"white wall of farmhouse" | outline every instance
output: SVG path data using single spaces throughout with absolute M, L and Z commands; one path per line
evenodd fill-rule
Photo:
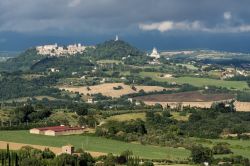
M 40 134 L 40 130 L 35 128 L 34 129 L 30 129 L 29 132 L 32 134 Z

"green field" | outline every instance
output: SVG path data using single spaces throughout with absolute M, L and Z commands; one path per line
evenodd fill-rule
M 180 148 L 161 147 L 155 146 L 127 143 L 119 141 L 112 140 L 104 138 L 85 135 L 62 136 L 58 136 L 54 137 L 53 136 L 33 135 L 26 131 L 0 131 L 0 141 L 7 141 L 21 143 L 41 145 L 60 147 L 67 144 L 71 144 L 77 148 L 83 148 L 88 151 L 92 151 L 108 153 L 120 154 L 122 151 L 129 150 L 133 151 L 134 155 L 141 157 L 139 158 L 152 159 L 159 159 L 180 160 L 184 160 L 188 158 L 190 151 Z
M 160 73 L 150 72 L 142 72 L 139 74 L 143 77 L 150 77 L 155 80 L 158 81 L 163 82 L 167 81 L 168 82 L 175 82 L 179 84 L 186 84 L 184 83 L 190 84 L 194 86 L 200 87 L 207 86 L 217 86 L 226 88 L 231 89 L 235 89 L 240 90 L 249 89 L 247 82 L 243 81 L 229 81 L 213 79 L 205 78 L 191 77 L 187 77 L 169 78 L 163 78 L 159 77 Z
M 222 142 L 228 142 L 226 143 L 230 144 L 230 148 L 233 152 L 234 155 L 241 155 L 250 159 L 250 140 L 237 140 L 221 139 L 204 139 L 207 141 L 202 141 L 200 142 L 199 139 L 195 139 L 196 141 L 194 142 L 199 143 L 204 144 L 202 145 L 211 147 L 217 143 Z M 222 155 L 217 155 L 217 157 L 218 157 Z
M 49 121 L 53 121 L 60 122 L 62 123 L 66 121 L 69 122 L 69 125 L 76 126 L 78 123 L 78 119 L 76 115 L 74 114 L 76 113 L 68 112 L 58 111 L 54 113 L 48 118 Z
M 36 96 L 32 97 L 23 97 L 10 99 L 3 101 L 7 103 L 18 102 L 27 102 L 27 100 L 29 100 L 33 98 L 38 99 L 36 100 L 41 100 L 45 98 L 51 101 L 56 100 L 58 100 L 56 98 L 49 96 Z
M 107 118 L 106 120 L 109 121 L 109 120 L 124 121 L 133 120 L 140 119 L 144 120 L 146 119 L 145 115 L 147 114 L 145 113 L 129 113 L 127 114 L 115 115 Z
M 198 68 L 191 64 L 177 64 L 175 65 L 180 65 L 186 67 L 188 68 L 186 69 L 194 70 L 198 70 Z
M 190 114 L 188 114 L 184 116 L 180 115 L 180 112 L 171 112 L 172 118 L 173 118 L 179 121 L 188 121 Z
M 111 116 L 106 119 L 105 121 L 113 120 L 118 121 L 124 121 L 133 120 L 140 119 L 144 121 L 146 120 L 146 113 L 144 112 L 140 113 L 129 113 L 118 115 Z M 171 112 L 172 118 L 173 118 L 180 121 L 187 121 L 189 117 L 190 114 L 184 115 L 186 116 L 181 116 L 179 112 Z
M 234 153 L 234 154 L 241 155 L 250 159 L 250 140 L 227 140 L 218 139 L 214 140 L 211 141 L 215 142 L 225 142 L 229 143 L 231 148 Z
M 101 60 L 97 61 L 97 63 L 104 64 L 115 64 L 124 63 L 122 61 L 114 60 Z

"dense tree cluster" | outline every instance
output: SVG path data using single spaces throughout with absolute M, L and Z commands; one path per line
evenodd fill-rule
M 64 154 L 64 153 L 57 156 L 51 151 L 49 149 L 41 150 L 37 149 L 27 146 L 22 147 L 20 150 L 16 151 L 10 151 L 8 145 L 6 150 L 1 150 L 0 153 L 0 157 L 1 165 L 12 166 L 52 166 L 56 165 L 61 166 L 65 165 L 76 166 L 93 166 L 95 162 L 94 158 L 88 153 L 83 152 L 78 155 L 74 154 L 72 155 L 68 154 Z
M 186 142 L 186 137 L 215 138 L 221 137 L 221 135 L 229 133 L 236 133 L 240 135 L 245 133 L 250 132 L 250 113 L 242 112 L 236 112 L 229 107 L 225 107 L 226 104 L 217 103 L 215 107 L 210 109 L 206 109 L 184 108 L 182 114 L 190 113 L 189 119 L 186 121 L 178 121 L 173 118 L 168 110 L 160 111 L 162 112 L 150 111 L 146 112 L 146 118 L 145 122 L 138 120 L 124 121 L 126 122 L 111 121 L 101 126 L 95 131 L 98 136 L 103 136 L 111 138 L 129 141 L 137 141 L 143 144 L 149 144 L 178 147 L 181 146 L 188 148 L 194 143 L 192 142 Z M 214 150 L 214 153 L 228 153 L 231 152 L 226 150 L 227 146 L 217 145 Z M 135 127 L 130 126 L 131 124 Z
M 200 146 L 202 145 L 196 145 L 198 146 L 193 146 L 191 149 L 191 157 L 193 162 L 196 163 L 205 163 L 203 162 L 211 163 L 213 160 L 213 153 L 211 149 L 206 147 Z
M 96 135 L 99 136 L 103 136 L 108 138 L 112 138 L 127 141 L 135 141 L 139 138 L 138 137 L 142 136 L 147 133 L 146 127 L 145 126 L 145 122 L 139 119 L 135 120 L 134 120 L 122 122 L 114 121 L 110 121 L 100 127 L 99 126 L 96 130 Z
M 29 96 L 30 97 L 42 95 L 56 96 L 60 96 L 60 90 L 51 87 L 43 86 L 42 85 L 49 83 L 51 79 L 50 78 L 44 79 L 45 78 L 36 79 L 32 81 L 26 80 L 22 78 L 17 76 L 18 77 L 4 77 L 0 79 L 0 87 L 1 85 L 0 92 L 0 98 L 3 100 Z
M 6 62 L 0 63 L 0 70 L 3 71 L 15 71 L 22 70 L 24 71 L 29 70 L 32 65 L 37 62 L 44 58 L 43 57 L 37 54 L 37 52 L 35 48 L 31 48 L 33 49 L 29 49 L 22 53 L 18 56 L 17 57 L 8 59 Z
M 237 100 L 239 101 L 246 102 L 250 102 L 250 93 L 248 92 L 238 92 L 237 95 Z
M 232 108 L 223 106 L 223 104 L 219 104 L 220 106 L 222 105 L 222 107 L 215 109 L 199 110 L 201 111 L 194 110 L 190 116 L 189 121 L 181 123 L 180 124 L 180 128 L 186 135 L 198 137 L 209 138 L 216 138 L 220 137 L 221 134 L 226 133 L 236 133 L 241 134 L 246 132 L 250 132 L 250 113 L 246 112 L 231 112 Z
M 32 122 L 41 120 L 48 117 L 52 114 L 52 110 L 48 109 L 50 108 L 45 108 L 36 110 L 30 105 L 25 105 L 27 106 L 19 107 L 18 107 L 15 109 L 13 119 L 20 122 Z
M 232 153 L 230 149 L 227 147 L 225 147 L 225 144 L 216 144 L 211 150 L 209 147 L 205 147 L 201 145 L 196 145 L 191 147 L 191 153 L 190 157 L 193 163 L 198 164 L 204 164 L 206 163 L 210 165 L 220 165 L 224 166 L 239 165 L 247 166 L 250 165 L 250 160 L 247 158 L 237 155 L 233 155 L 225 157 L 219 157 L 215 158 L 214 155 L 215 154 L 227 154 Z

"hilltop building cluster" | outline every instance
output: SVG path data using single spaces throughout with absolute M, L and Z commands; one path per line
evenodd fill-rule
M 87 47 L 88 46 L 84 46 L 79 43 L 80 44 L 76 44 L 65 46 L 59 46 L 56 44 L 51 45 L 37 46 L 36 49 L 38 52 L 38 54 L 43 55 L 55 56 L 59 56 L 74 55 L 78 53 L 83 53 Z

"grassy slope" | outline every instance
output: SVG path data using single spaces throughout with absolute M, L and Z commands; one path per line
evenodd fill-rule
M 63 123 L 64 121 L 68 121 L 69 122 L 69 126 L 70 125 L 76 126 L 78 123 L 78 119 L 76 115 L 74 114 L 76 113 L 66 113 L 62 111 L 57 111 L 59 112 L 56 112 L 49 117 L 50 122 L 51 121 L 55 121 Z
M 220 139 L 203 139 L 191 138 L 196 140 L 196 143 L 201 144 L 205 146 L 212 147 L 218 143 L 221 142 L 225 142 L 229 144 L 230 144 L 230 148 L 233 152 L 233 155 L 241 155 L 250 159 L 250 140 L 238 140 Z M 232 155 L 230 154 L 228 155 L 216 155 L 216 157 L 228 156 Z
M 218 139 L 214 140 L 210 140 L 215 143 L 220 142 L 226 142 L 230 144 L 230 147 L 234 153 L 234 154 L 241 155 L 245 157 L 248 157 L 250 160 L 250 140 L 229 140 Z
M 124 121 L 139 119 L 142 119 L 144 122 L 146 119 L 146 113 L 144 112 L 140 113 L 130 113 L 118 115 L 111 116 L 106 119 L 107 122 L 109 120 Z M 179 112 L 171 112 L 172 117 L 177 120 L 183 121 L 187 121 L 189 117 L 189 114 L 188 114 L 185 116 L 181 116 Z
M 189 64 L 177 64 L 175 65 L 179 65 L 187 67 L 187 69 L 194 70 L 198 70 L 198 68 L 193 65 Z
M 157 81 L 166 82 L 164 81 L 171 82 L 176 82 L 180 84 L 188 83 L 194 86 L 200 87 L 205 86 L 218 86 L 227 88 L 232 89 L 230 88 L 241 90 L 246 89 L 250 89 L 245 81 L 228 81 L 213 79 L 206 78 L 188 77 L 169 78 L 162 78 L 158 77 L 158 74 L 160 73 L 148 72 L 141 72 L 140 75 L 144 77 L 150 77 L 155 80 Z
M 8 103 L 12 103 L 13 101 L 18 102 L 25 102 L 29 99 L 31 99 L 31 97 L 19 97 L 21 98 L 16 98 L 5 100 L 4 102 Z M 32 97 L 38 100 L 41 100 L 45 98 L 47 98 L 47 99 L 52 101 L 53 100 L 58 100 L 56 98 L 49 96 L 36 96 Z
M 109 153 L 120 154 L 122 151 L 129 150 L 133 151 L 134 155 L 136 155 L 142 158 L 155 159 L 185 160 L 189 155 L 189 151 L 184 149 L 178 149 L 167 147 L 161 147 L 146 145 L 135 144 L 112 140 L 99 137 L 89 136 L 85 135 L 63 136 L 52 137 L 48 136 L 36 135 L 29 134 L 28 131 L 0 131 L 0 141 L 7 141 L 23 143 L 32 144 L 52 146 L 56 146 L 59 147 L 66 144 L 71 144 L 78 148 L 82 147 L 86 150 L 91 151 L 95 151 Z
M 101 60 L 97 61 L 97 63 L 106 64 L 115 64 L 124 63 L 122 61 L 114 60 Z
M 130 113 L 126 114 L 116 115 L 110 117 L 105 120 L 109 121 L 108 120 L 125 121 L 130 120 L 140 119 L 145 120 L 146 117 L 144 116 L 147 114 L 143 113 Z

